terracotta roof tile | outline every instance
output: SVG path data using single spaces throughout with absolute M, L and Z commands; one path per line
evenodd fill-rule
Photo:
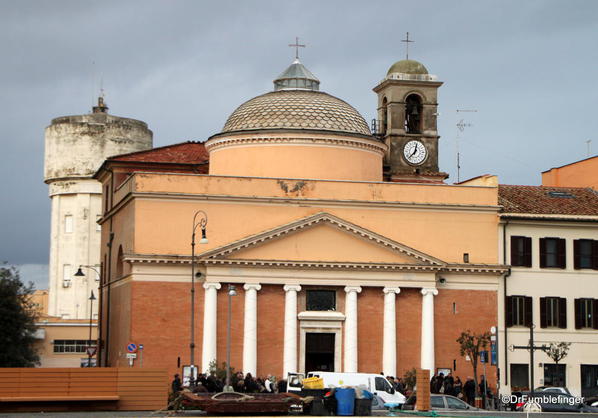
M 149 150 L 136 152 L 109 157 L 108 161 L 135 162 L 148 162 L 165 163 L 188 164 L 197 164 L 209 162 L 209 155 L 205 148 L 204 143 L 190 141 L 183 143 L 175 144 L 156 148 Z
M 551 187 L 537 186 L 499 185 L 499 204 L 503 206 L 503 212 L 508 213 L 542 214 L 559 215 L 581 215 L 598 216 L 598 193 L 588 188 Z

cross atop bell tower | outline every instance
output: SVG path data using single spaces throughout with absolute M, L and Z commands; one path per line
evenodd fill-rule
M 389 69 L 385 78 L 373 89 L 378 95 L 378 129 L 376 133 L 387 144 L 388 148 L 384 163 L 385 180 L 398 182 L 441 183 L 449 176 L 445 173 L 439 171 L 438 160 L 437 101 L 437 90 L 443 83 L 437 80 L 436 76 L 429 74 L 424 65 L 414 60 L 405 59 L 394 63 Z M 411 41 L 408 32 L 405 41 L 407 48 L 406 55 L 408 58 L 408 46 Z
M 290 44 L 287 46 L 291 47 L 295 47 L 296 51 L 296 54 L 295 59 L 298 60 L 299 58 L 299 54 L 298 52 L 300 47 L 306 48 L 305 47 L 307 46 L 304 44 L 299 44 L 299 41 L 297 36 L 294 44 Z

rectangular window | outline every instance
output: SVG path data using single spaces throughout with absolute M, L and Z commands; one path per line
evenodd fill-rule
M 574 269 L 598 269 L 598 240 L 582 239 L 574 240 Z
M 527 390 L 529 386 L 528 364 L 510 364 L 511 388 L 521 390 L 525 389 Z
M 64 220 L 64 232 L 67 233 L 72 233 L 73 231 L 73 216 L 71 215 L 65 215 Z
M 511 265 L 521 267 L 531 267 L 532 263 L 531 253 L 532 251 L 532 240 L 530 237 L 518 236 L 511 236 Z
M 547 386 L 562 387 L 566 387 L 566 364 L 544 364 L 544 385 Z
M 540 324 L 542 328 L 552 327 L 565 328 L 567 327 L 566 320 L 566 298 L 552 297 L 540 297 Z
M 67 264 L 63 264 L 63 287 L 69 287 L 71 282 L 72 276 L 71 265 Z
M 584 298 L 575 299 L 575 328 L 578 329 L 585 328 L 589 328 L 598 329 L 598 321 L 596 315 L 598 312 L 598 299 Z
M 541 238 L 539 242 L 540 244 L 540 268 L 566 268 L 566 243 L 565 239 L 557 238 Z
M 532 298 L 525 296 L 507 296 L 506 315 L 506 323 L 508 327 L 513 326 L 524 326 L 529 327 L 532 322 Z
M 336 311 L 336 292 L 332 290 L 308 290 L 306 293 L 306 310 L 311 311 Z
M 54 340 L 53 345 L 53 353 L 85 353 L 88 346 L 95 346 L 97 341 L 87 340 Z

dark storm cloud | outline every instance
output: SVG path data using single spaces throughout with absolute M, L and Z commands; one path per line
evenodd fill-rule
M 292 62 L 293 52 L 287 45 L 297 36 L 309 46 L 300 52 L 303 62 L 322 82 L 322 89 L 349 102 L 369 120 L 375 116 L 376 97 L 371 89 L 382 79 L 391 63 L 404 57 L 403 35 L 408 30 L 417 43 L 411 45 L 410 56 L 422 62 L 446 84 L 440 90 L 441 167 L 455 182 L 455 124 L 462 116 L 473 125 L 462 134 L 460 148 L 462 155 L 461 179 L 485 173 L 498 174 L 502 183 L 538 184 L 540 171 L 586 157 L 586 142 L 598 128 L 594 112 L 598 90 L 595 81 L 598 58 L 596 47 L 598 2 L 590 1 L 350 1 L 291 1 L 5 1 L 0 3 L 0 68 L 2 147 L 2 189 L 0 258 L 16 264 L 46 264 L 48 256 L 49 230 L 49 200 L 43 178 L 43 130 L 55 116 L 88 113 L 102 79 L 111 113 L 145 120 L 153 131 L 156 146 L 192 139 L 202 140 L 219 131 L 230 113 L 245 100 L 271 89 L 271 81 Z M 457 115 L 456 108 L 478 108 L 478 113 Z M 594 149 L 598 149 L 598 138 L 594 138 Z

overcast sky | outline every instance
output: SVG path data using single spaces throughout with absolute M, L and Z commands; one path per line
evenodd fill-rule
M 244 101 L 273 89 L 271 81 L 291 63 L 295 51 L 287 46 L 297 35 L 308 47 L 300 51 L 301 60 L 321 81 L 321 89 L 352 104 L 369 121 L 375 116 L 376 96 L 371 89 L 383 78 L 392 63 L 405 57 L 404 37 L 407 30 L 415 43 L 410 45 L 410 57 L 420 61 L 444 83 L 439 92 L 440 167 L 455 182 L 456 123 L 463 118 L 472 125 L 461 134 L 461 180 L 485 173 L 497 174 L 502 184 L 540 184 L 540 171 L 588 157 L 587 140 L 593 139 L 591 156 L 598 150 L 598 102 L 598 0 L 434 1 L 248 1 L 50 1 L 0 0 L 0 122 L 3 162 L 0 166 L 3 203 L 0 208 L 0 259 L 21 266 L 23 279 L 35 281 L 40 289 L 46 286 L 49 245 L 50 204 L 43 178 L 44 129 L 54 117 L 89 112 L 102 80 L 111 114 L 144 120 L 153 131 L 155 147 L 188 140 L 204 140 L 220 130 L 231 112 Z M 455 109 L 477 109 L 477 113 L 457 113 Z

